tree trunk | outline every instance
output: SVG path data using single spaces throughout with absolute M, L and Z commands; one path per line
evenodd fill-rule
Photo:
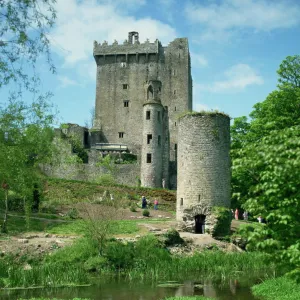
M 5 189 L 5 211 L 4 215 L 3 224 L 1 230 L 2 233 L 7 233 L 7 222 L 8 206 L 8 191 L 9 190 Z

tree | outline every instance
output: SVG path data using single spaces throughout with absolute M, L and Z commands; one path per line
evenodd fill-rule
M 234 161 L 234 171 L 243 175 L 242 180 L 248 180 L 249 187 L 245 196 L 243 207 L 254 216 L 263 216 L 267 222 L 266 226 L 258 228 L 250 235 L 250 247 L 269 252 L 274 253 L 276 257 L 282 259 L 293 268 L 295 274 L 300 275 L 300 192 L 299 188 L 300 176 L 300 126 L 296 126 L 285 129 L 273 131 L 267 136 L 257 142 L 249 144 L 240 151 L 239 156 L 240 158 Z
M 277 73 L 279 76 L 279 83 L 278 85 L 280 89 L 293 88 L 300 88 L 300 55 L 296 55 L 292 56 L 287 56 L 285 60 L 281 63 Z
M 32 92 L 35 92 L 39 82 L 35 67 L 38 59 L 42 54 L 46 54 L 46 59 L 52 72 L 56 71 L 50 56 L 50 43 L 48 35 L 48 29 L 54 25 L 54 21 L 56 17 L 56 13 L 54 7 L 55 0 L 0 0 L 0 88 L 13 82 L 17 83 L 20 89 L 24 88 Z
M 2 228 L 3 233 L 7 231 L 8 197 L 7 198 L 8 190 L 12 190 L 23 198 L 25 211 L 30 212 L 33 193 L 40 181 L 37 170 L 40 163 L 48 162 L 51 156 L 52 148 L 53 129 L 51 127 L 53 120 L 53 116 L 51 113 L 51 107 L 42 98 L 31 104 L 26 104 L 20 101 L 12 102 L 5 108 L 0 109 L 0 181 L 5 192 L 5 207 L 4 220 Z

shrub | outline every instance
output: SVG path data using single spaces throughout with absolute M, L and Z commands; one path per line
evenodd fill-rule
M 111 186 L 115 184 L 115 180 L 113 176 L 110 174 L 104 174 L 97 179 L 97 183 L 104 186 Z
M 219 237 L 226 236 L 230 234 L 230 229 L 232 218 L 232 214 L 230 210 L 230 209 L 223 207 L 213 207 L 213 213 L 215 216 L 217 220 L 217 222 L 213 230 L 212 235 L 214 237 Z
M 133 266 L 134 260 L 133 262 L 134 254 L 134 247 L 133 243 L 124 244 L 124 243 L 117 241 L 113 241 L 107 243 L 104 250 L 104 254 L 110 266 L 115 269 L 120 269 L 129 268 Z
M 71 219 L 75 219 L 79 217 L 79 214 L 77 209 L 75 208 L 71 208 L 66 214 L 66 216 L 70 218 Z
M 179 232 L 173 228 L 169 230 L 163 235 L 162 240 L 164 242 L 165 246 L 169 246 L 173 245 L 182 244 L 184 243 L 184 240 L 180 237 Z
M 133 205 L 130 206 L 130 211 L 133 212 L 137 212 L 136 207 Z
M 84 264 L 84 269 L 90 272 L 94 272 L 99 271 L 108 264 L 108 259 L 102 256 L 94 256 L 89 258 L 88 258 L 86 262 Z
M 145 209 L 144 209 L 142 213 L 143 216 L 148 217 L 150 216 L 150 214 L 149 210 Z

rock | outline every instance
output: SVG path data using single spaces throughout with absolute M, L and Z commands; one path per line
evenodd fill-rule
M 47 233 L 43 236 L 46 238 L 48 238 L 52 236 L 48 233 Z
M 31 265 L 27 264 L 25 265 L 24 265 L 23 269 L 26 270 L 31 270 L 32 269 Z
M 28 235 L 24 237 L 26 238 L 24 239 L 31 239 L 39 237 L 40 236 L 34 235 Z
M 141 235 L 136 235 L 135 238 L 137 239 L 141 237 Z
M 150 226 L 149 231 L 154 232 L 161 231 L 161 229 L 159 228 L 151 227 Z
M 18 239 L 18 242 L 21 243 L 25 244 L 29 242 L 29 240 L 27 239 Z
M 232 244 L 230 244 L 227 246 L 226 251 L 231 252 L 243 252 L 243 250 L 237 246 L 231 243 Z

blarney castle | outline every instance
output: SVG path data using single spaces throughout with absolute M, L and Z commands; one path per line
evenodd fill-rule
M 192 113 L 192 87 L 191 62 L 187 38 L 177 38 L 167 46 L 163 46 L 159 40 L 140 42 L 138 32 L 129 32 L 128 37 L 121 45 L 116 41 L 110 45 L 105 41 L 101 44 L 95 41 L 93 53 L 97 67 L 95 114 L 93 128 L 89 130 L 74 124 L 65 129 L 60 129 L 67 135 L 73 132 L 79 137 L 83 147 L 88 149 L 89 157 L 87 163 L 78 175 L 84 174 L 86 180 L 91 180 L 97 171 L 94 162 L 98 156 L 110 153 L 114 155 L 129 153 L 136 156 L 137 160 L 134 164 L 119 165 L 117 182 L 136 186 L 136 178 L 139 178 L 141 185 L 147 187 L 177 189 L 177 220 L 183 222 L 185 229 L 190 231 L 203 232 L 204 224 L 208 229 L 214 222 L 213 206 L 230 207 L 230 166 L 229 149 L 230 145 L 229 116 L 216 113 L 212 114 Z

